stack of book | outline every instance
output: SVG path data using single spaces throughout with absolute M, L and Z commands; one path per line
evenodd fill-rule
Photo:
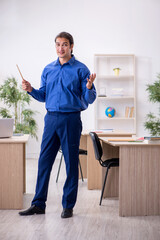
M 150 136 L 148 137 L 144 137 L 144 142 L 156 144 L 160 144 L 160 137 L 158 136 Z
M 124 89 L 122 88 L 112 88 L 111 93 L 112 98 L 113 96 L 117 97 L 116 96 L 118 97 L 119 96 L 123 97 L 121 96 L 124 96 Z

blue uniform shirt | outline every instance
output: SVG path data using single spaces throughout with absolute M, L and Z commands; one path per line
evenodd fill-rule
M 87 82 L 87 78 L 89 78 L 90 72 L 86 66 L 82 63 L 76 60 L 74 55 L 68 62 L 62 65 L 59 63 L 59 58 L 55 61 L 47 65 L 44 69 L 42 73 L 41 80 L 41 85 L 39 90 L 33 88 L 32 92 L 29 93 L 32 97 L 41 102 L 46 102 L 46 108 L 48 111 L 67 112 L 73 112 L 85 110 L 89 104 L 93 103 L 96 97 L 96 91 L 94 85 L 92 85 L 92 89 L 88 90 L 86 86 Z

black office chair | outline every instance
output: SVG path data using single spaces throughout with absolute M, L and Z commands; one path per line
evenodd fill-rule
M 109 168 L 114 167 L 118 167 L 119 165 L 119 158 L 114 158 L 108 159 L 104 161 L 101 159 L 103 154 L 103 153 L 100 141 L 96 133 L 95 132 L 91 132 L 88 134 L 90 134 L 93 144 L 94 149 L 95 157 L 99 162 L 102 167 L 106 167 L 107 168 L 106 171 L 104 182 L 102 188 L 101 194 L 100 201 L 99 205 L 101 205 L 102 200 L 105 187 L 107 177 Z
M 58 182 L 59 174 L 60 170 L 63 157 L 63 153 L 61 147 L 60 147 L 59 151 L 61 154 L 60 162 L 59 164 L 56 180 L 56 184 Z M 79 155 L 87 155 L 87 150 L 79 149 Z M 83 178 L 83 174 L 81 166 L 80 159 L 79 160 L 79 166 L 81 175 L 82 183 L 84 181 Z

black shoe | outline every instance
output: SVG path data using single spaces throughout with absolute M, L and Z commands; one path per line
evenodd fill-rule
M 73 209 L 68 209 L 64 208 L 61 215 L 61 218 L 69 218 L 73 216 Z
M 36 206 L 37 205 L 32 205 L 31 207 L 24 211 L 19 212 L 19 215 L 24 216 L 38 214 L 45 214 L 45 209 L 42 209 Z

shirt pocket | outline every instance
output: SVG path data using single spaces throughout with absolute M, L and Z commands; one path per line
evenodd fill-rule
M 62 79 L 62 83 L 64 87 L 73 92 L 79 92 L 80 90 L 80 80 L 78 76 L 78 74 L 73 73 L 67 74 L 69 73 L 65 73 L 64 75 L 63 73 Z

